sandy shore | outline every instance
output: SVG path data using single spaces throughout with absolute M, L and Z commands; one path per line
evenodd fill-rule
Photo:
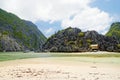
M 99 63 L 85 62 L 81 62 L 65 61 L 55 60 L 47 58 L 36 58 L 34 59 L 28 59 L 18 60 L 10 61 L 0 62 L 0 80 L 120 80 L 120 64 L 115 64 Z

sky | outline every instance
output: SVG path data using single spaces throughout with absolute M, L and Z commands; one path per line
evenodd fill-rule
M 27 20 L 31 21 L 37 25 L 38 29 L 40 29 L 46 37 L 50 37 L 53 34 L 59 30 L 65 29 L 66 28 L 70 26 L 74 28 L 75 26 L 83 31 L 91 30 L 95 30 L 101 34 L 104 34 L 109 30 L 110 26 L 113 22 L 120 21 L 120 7 L 119 2 L 120 4 L 120 0 L 0 0 L 0 8 L 7 11 L 15 14 L 21 18 Z

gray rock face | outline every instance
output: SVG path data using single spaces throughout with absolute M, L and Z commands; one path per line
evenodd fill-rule
M 97 33 L 98 32 L 94 31 L 81 32 L 81 30 L 77 28 L 67 28 L 67 29 L 59 31 L 48 39 L 46 43 L 44 45 L 44 49 L 47 51 L 53 51 L 66 52 L 70 52 L 75 51 L 73 52 L 80 51 L 90 51 L 91 49 L 90 50 L 90 45 L 94 44 L 98 44 L 99 48 L 99 50 L 104 51 L 116 51 L 118 50 L 117 46 L 118 42 L 116 38 L 112 37 L 107 37 Z
M 21 51 L 24 47 L 20 45 L 15 41 L 17 40 L 13 40 L 15 39 L 8 37 L 10 36 L 4 35 L 3 34 L 0 38 L 0 51 Z
M 117 50 L 117 44 L 119 43 L 117 39 L 113 37 L 107 37 L 97 33 L 98 32 L 92 31 L 87 31 L 85 34 L 85 38 L 88 39 L 92 40 L 92 44 L 98 44 L 99 46 L 99 50 L 106 51 L 113 51 Z

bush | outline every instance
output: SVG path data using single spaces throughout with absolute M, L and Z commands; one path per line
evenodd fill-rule
M 120 50 L 120 44 L 119 44 L 117 46 Z
M 88 42 L 86 43 L 92 43 L 92 40 L 90 39 L 85 40 Z
M 79 42 L 78 46 L 81 47 L 83 46 L 83 44 L 82 40 L 79 40 Z
M 14 35 L 19 38 L 22 39 L 25 34 L 24 34 L 20 31 L 16 32 L 14 32 Z
M 10 33 L 7 31 L 3 31 L 2 34 L 4 35 L 8 35 Z
M 83 37 L 84 37 L 85 33 L 84 35 L 84 32 L 80 32 L 79 31 L 78 36 Z

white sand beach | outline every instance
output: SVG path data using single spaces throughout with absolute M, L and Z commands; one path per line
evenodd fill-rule
M 87 62 L 83 62 L 65 61 L 57 60 L 46 58 L 34 58 L 32 59 L 26 59 L 18 60 L 8 61 L 0 62 L 0 80 L 120 80 L 120 64 L 104 63 L 99 63 Z

